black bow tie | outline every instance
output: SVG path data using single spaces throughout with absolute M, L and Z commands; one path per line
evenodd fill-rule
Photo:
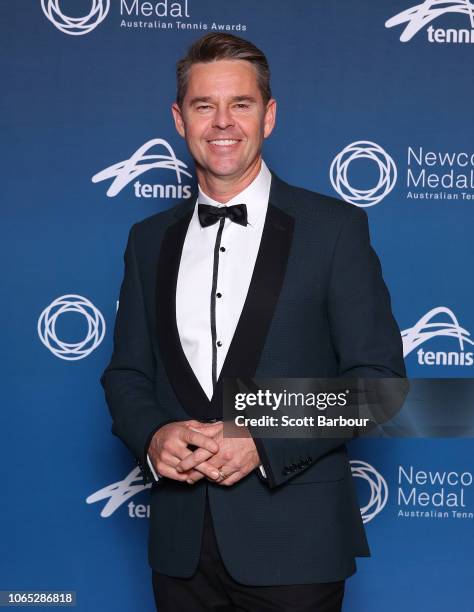
M 216 206 L 198 203 L 198 215 L 201 226 L 206 227 L 212 225 L 221 219 L 227 217 L 232 221 L 243 226 L 247 226 L 247 208 L 245 204 L 239 204 L 235 205 L 218 207 Z

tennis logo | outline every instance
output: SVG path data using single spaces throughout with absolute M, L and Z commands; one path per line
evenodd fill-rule
M 177 158 L 173 149 L 165 139 L 156 138 L 147 142 L 137 149 L 130 158 L 114 164 L 95 174 L 91 179 L 93 183 L 113 179 L 106 193 L 110 197 L 116 197 L 132 180 L 136 198 L 159 198 L 186 199 L 192 196 L 191 186 L 183 184 L 183 177 L 192 178 L 185 163 Z M 176 182 L 169 184 L 155 184 L 143 183 L 137 179 L 143 174 L 154 169 L 167 170 L 175 173 Z M 165 150 L 158 152 L 150 152 L 157 147 Z
M 400 42 L 408 42 L 421 30 L 433 21 L 447 14 L 458 14 L 465 15 L 469 20 L 470 28 L 436 28 L 432 25 L 427 26 L 427 40 L 431 43 L 474 43 L 474 5 L 468 0 L 426 0 L 426 1 L 407 9 L 387 20 L 385 24 L 386 29 L 403 24 L 406 24 L 400 36 Z
M 90 8 L 88 13 L 81 17 L 72 17 L 64 14 L 61 9 L 60 4 L 60 0 L 41 0 L 42 9 L 45 15 L 54 26 L 62 32 L 69 35 L 83 35 L 89 33 L 99 25 L 104 20 L 108 13 L 110 6 L 110 0 L 89 0 Z
M 369 141 L 358 141 L 350 144 L 337 154 L 330 166 L 330 178 L 333 188 L 345 201 L 360 207 L 368 207 L 378 204 L 390 193 L 396 184 L 397 176 L 397 169 L 394 161 L 390 155 L 376 143 Z M 371 163 L 375 163 L 378 170 L 378 178 L 375 184 L 363 189 L 354 187 L 349 178 L 349 167 L 355 160 L 367 160 Z
M 367 503 L 360 508 L 363 522 L 366 523 L 370 521 L 383 510 L 387 502 L 388 496 L 388 489 L 386 481 L 378 471 L 372 466 L 366 462 L 359 460 L 351 460 L 350 462 L 353 476 L 363 480 L 369 484 L 369 499 Z
M 401 332 L 403 343 L 404 358 L 416 349 L 417 360 L 419 365 L 440 366 L 472 366 L 474 362 L 474 353 L 466 350 L 467 346 L 474 345 L 470 332 L 461 326 L 452 310 L 446 307 L 441 306 L 432 309 L 418 320 L 413 327 L 405 329 Z M 426 351 L 419 346 L 438 337 L 452 338 L 458 346 L 458 350 L 444 351 Z
M 86 503 L 90 504 L 102 501 L 106 502 L 100 513 L 101 518 L 108 518 L 121 506 L 132 497 L 150 488 L 151 484 L 144 485 L 143 482 L 140 468 L 136 467 L 122 480 L 106 486 L 90 495 L 86 499 Z M 145 518 L 149 513 L 149 507 L 144 505 L 142 515 L 142 505 L 138 505 L 133 502 L 128 502 L 129 517 Z
M 59 297 L 43 310 L 38 320 L 37 329 L 40 340 L 55 356 L 61 359 L 71 361 L 85 358 L 97 348 L 105 336 L 106 326 L 103 315 L 87 298 L 77 295 L 70 294 Z M 59 338 L 56 329 L 58 319 L 68 313 L 78 313 L 86 319 L 87 329 L 85 337 L 78 342 L 67 342 Z

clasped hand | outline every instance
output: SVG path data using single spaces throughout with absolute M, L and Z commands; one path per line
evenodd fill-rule
M 259 456 L 252 438 L 223 438 L 223 422 L 209 423 L 201 423 L 195 420 L 170 423 L 160 428 L 153 437 L 148 450 L 151 461 L 161 476 L 192 484 L 205 477 L 218 484 L 228 486 L 235 484 L 260 464 Z M 189 446 L 197 447 L 194 451 L 190 450 Z

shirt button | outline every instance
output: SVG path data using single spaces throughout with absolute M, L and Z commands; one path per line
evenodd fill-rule
M 221 252 L 225 252 L 226 251 L 225 247 L 221 246 L 220 249 Z
M 222 295 L 219 291 L 217 294 L 216 292 L 216 297 L 219 298 L 223 297 L 222 296 Z
M 222 346 L 222 342 L 220 340 L 216 342 L 217 346 L 220 347 Z

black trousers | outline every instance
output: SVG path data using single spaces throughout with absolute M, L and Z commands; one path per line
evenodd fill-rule
M 345 581 L 326 583 L 282 586 L 248 586 L 237 583 L 230 575 L 223 564 L 218 548 L 208 504 L 206 506 L 201 553 L 197 570 L 191 578 L 179 578 L 167 576 L 153 571 L 152 580 L 157 612 L 341 612 Z

